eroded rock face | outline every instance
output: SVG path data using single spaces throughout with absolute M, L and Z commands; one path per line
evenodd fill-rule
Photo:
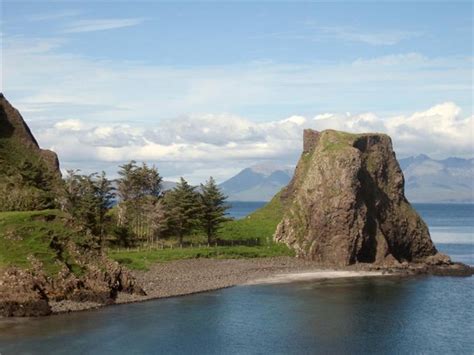
M 48 302 L 48 299 L 45 293 L 45 285 L 46 281 L 44 277 L 32 275 L 34 274 L 14 267 L 4 271 L 0 276 L 0 316 L 7 317 L 40 316 L 51 314 L 51 308 Z
M 20 114 L 20 112 L 11 105 L 1 92 L 0 94 L 0 138 L 14 138 L 19 141 L 23 145 L 28 148 L 33 152 L 39 154 L 45 162 L 49 170 L 59 177 L 61 176 L 58 157 L 53 151 L 41 149 L 32 133 Z
M 306 130 L 304 136 L 304 151 L 301 157 L 292 180 L 281 194 L 286 211 L 274 235 L 275 241 L 284 242 L 296 251 L 297 255 L 329 265 L 345 266 L 356 263 L 377 263 L 381 265 L 395 265 L 402 262 L 423 262 L 430 257 L 433 262 L 451 263 L 445 257 L 433 258 L 437 251 L 431 239 L 427 226 L 405 198 L 404 191 L 404 178 L 393 149 L 390 137 L 383 134 L 352 134 L 330 130 L 319 132 Z
M 70 243 L 66 246 L 68 254 L 73 255 L 83 271 L 74 273 L 65 263 L 56 275 L 47 275 L 41 262 L 30 255 L 28 259 L 32 266 L 29 270 L 24 270 L 14 266 L 0 272 L 0 316 L 8 317 L 39 316 L 47 315 L 51 313 L 50 301 L 92 302 L 98 304 L 113 304 L 119 292 L 141 295 L 145 295 L 145 293 L 128 270 L 124 269 L 121 265 L 98 252 L 80 250 L 74 243 Z

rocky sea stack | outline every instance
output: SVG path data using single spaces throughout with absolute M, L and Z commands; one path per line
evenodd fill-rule
M 312 130 L 304 130 L 304 149 L 291 182 L 282 192 L 280 198 L 285 211 L 274 235 L 275 240 L 286 244 L 295 250 L 297 256 L 317 261 L 325 265 L 346 266 L 358 263 L 367 263 L 390 267 L 410 263 L 423 263 L 427 265 L 451 265 L 449 257 L 438 252 L 432 241 L 426 224 L 406 199 L 404 192 L 404 178 L 393 149 L 390 137 L 384 134 L 371 133 L 365 134 L 352 134 L 331 130 L 319 132 Z

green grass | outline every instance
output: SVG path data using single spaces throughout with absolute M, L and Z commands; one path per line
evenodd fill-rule
M 122 251 L 112 250 L 109 253 L 109 257 L 126 266 L 132 269 L 141 270 L 147 270 L 151 264 L 159 262 L 167 262 L 175 260 L 203 258 L 224 259 L 234 259 L 281 256 L 294 256 L 294 253 L 284 245 L 278 244 L 274 244 L 267 246 L 221 246 L 215 247 L 172 249 L 159 249 L 135 251 L 131 251 L 121 250 Z
M 271 244 L 272 238 L 278 224 L 281 220 L 283 216 L 283 207 L 280 198 L 280 193 L 278 193 L 268 204 L 243 219 L 232 221 L 225 223 L 219 233 L 219 238 L 223 240 L 259 240 L 261 244 Z
M 355 134 L 344 132 L 329 130 L 322 133 L 321 139 L 321 143 L 323 146 L 323 151 L 328 152 L 337 152 L 341 150 L 352 146 L 356 138 L 360 137 L 360 134 Z
M 79 273 L 83 270 L 74 263 L 66 252 L 62 253 L 54 247 L 55 241 L 60 242 L 70 238 L 74 240 L 77 236 L 74 231 L 67 227 L 64 222 L 62 212 L 55 210 L 43 210 L 45 211 L 23 212 L 0 212 L 0 268 L 14 266 L 25 269 L 33 268 L 28 258 L 31 255 L 43 263 L 43 268 L 46 273 L 51 276 L 56 275 L 61 268 L 61 264 L 60 259 L 70 265 L 75 272 Z
M 283 214 L 283 207 L 280 198 L 280 194 L 277 194 L 270 203 L 245 218 L 238 220 L 226 222 L 223 226 L 219 233 L 219 240 L 242 242 L 249 241 L 253 242 L 258 241 L 259 246 L 225 246 L 163 249 L 141 250 L 111 250 L 108 256 L 131 269 L 147 270 L 151 264 L 158 262 L 165 262 L 182 259 L 207 258 L 227 259 L 242 258 L 272 257 L 277 256 L 294 256 L 294 252 L 283 244 L 278 244 L 273 242 L 273 235 L 279 222 L 281 221 Z M 193 242 L 199 242 L 204 241 L 198 236 L 194 236 Z

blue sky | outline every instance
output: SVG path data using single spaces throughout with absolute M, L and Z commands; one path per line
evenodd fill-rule
M 305 127 L 355 130 L 381 130 L 391 134 L 400 155 L 425 153 L 438 157 L 453 155 L 472 156 L 472 79 L 473 13 L 472 2 L 233 2 L 175 3 L 153 2 L 3 1 L 1 19 L 2 61 L 2 90 L 13 104 L 20 109 L 42 145 L 57 150 L 64 168 L 79 167 L 86 171 L 105 169 L 112 172 L 119 163 L 131 158 L 154 162 L 172 179 L 184 174 L 195 182 L 210 174 L 222 180 L 248 164 L 269 160 L 293 165 L 298 155 L 301 130 Z

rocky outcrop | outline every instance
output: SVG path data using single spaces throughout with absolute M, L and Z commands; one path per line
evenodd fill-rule
M 65 264 L 57 275 L 47 275 L 41 263 L 36 260 L 30 260 L 34 266 L 31 270 L 25 270 L 14 267 L 9 268 L 0 274 L 0 316 L 9 317 L 38 316 L 51 314 L 50 302 L 71 301 L 78 303 L 94 303 L 99 305 L 114 303 L 119 292 L 140 295 L 145 295 L 144 291 L 136 282 L 135 278 L 126 270 L 116 262 L 94 252 L 81 252 L 71 243 L 68 248 L 68 252 L 80 254 L 78 262 L 82 263 L 83 269 L 78 273 L 74 273 Z
M 0 94 L 0 138 L 7 139 L 15 139 L 20 144 L 27 148 L 34 153 L 37 153 L 43 159 L 50 171 L 59 176 L 61 176 L 58 157 L 54 151 L 41 149 L 31 131 L 25 122 L 19 111 L 12 106 L 1 92 Z
M 16 268 L 11 268 L 0 274 L 0 316 L 7 317 L 41 316 L 51 314 L 51 309 L 45 291 L 45 286 L 46 280 L 42 277 L 35 276 L 33 273 Z
M 448 257 L 439 255 L 430 237 L 427 226 L 404 196 L 404 178 L 393 149 L 390 137 L 383 134 L 352 134 L 330 130 L 320 132 L 306 130 L 304 134 L 304 151 L 297 166 L 293 179 L 281 193 L 282 203 L 285 207 L 284 217 L 278 226 L 274 236 L 276 241 L 285 243 L 296 251 L 298 256 L 314 260 L 326 265 L 345 266 L 357 263 L 372 263 L 384 266 L 396 266 L 404 262 L 414 263 L 423 262 L 446 264 L 451 262 Z

